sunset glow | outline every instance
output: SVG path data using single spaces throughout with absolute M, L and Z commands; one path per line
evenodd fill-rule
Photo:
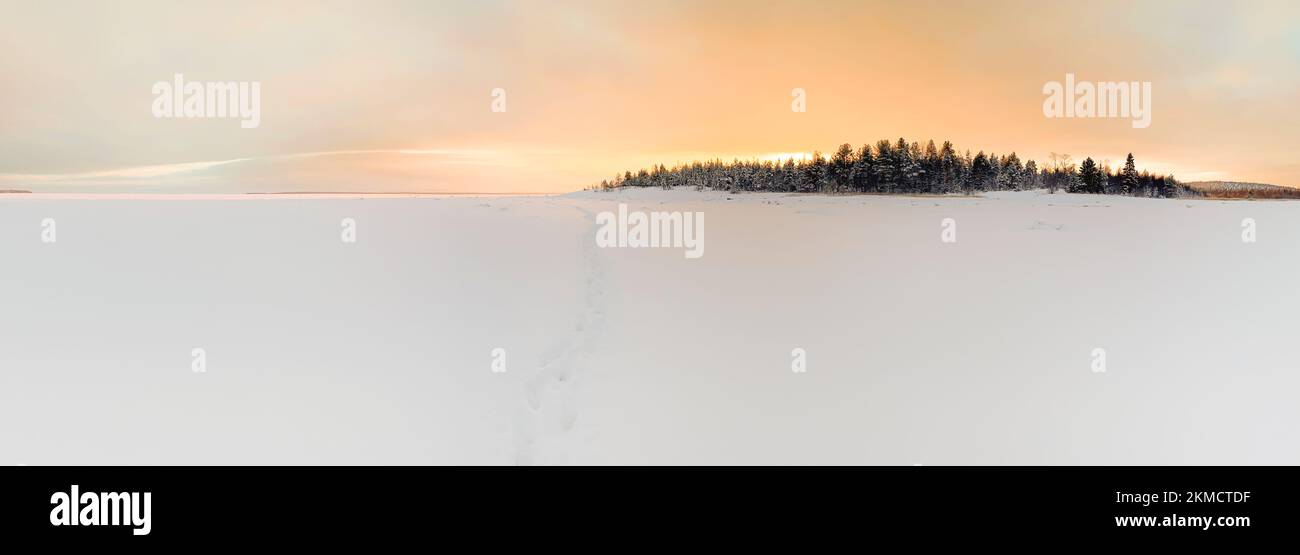
M 776 161 L 884 139 L 951 140 L 959 150 L 994 151 L 1042 161 L 1052 152 L 1114 161 L 1133 151 L 1141 167 L 1192 179 L 1209 177 L 1300 186 L 1300 114 L 1293 105 L 1300 92 L 1300 6 L 1283 1 L 1231 5 L 1217 2 L 845 2 L 810 11 L 799 3 L 669 2 L 630 6 L 605 2 L 410 3 L 394 5 L 242 2 L 183 7 L 164 2 L 116 4 L 17 3 L 0 25 L 0 122 L 0 188 L 55 191 L 226 192 L 299 190 L 440 191 L 571 191 L 644 166 L 736 157 Z M 1120 119 L 1046 119 L 1042 86 L 1069 73 L 1082 79 L 1151 82 L 1153 117 L 1149 128 L 1135 129 Z M 150 116 L 151 86 L 179 74 L 200 81 L 253 81 L 261 83 L 260 124 L 245 130 L 236 122 Z M 791 90 L 806 90 L 806 112 L 791 111 Z M 508 97 L 508 111 L 491 110 L 498 88 Z M 348 12 L 365 12 L 368 24 L 360 27 Z M 1079 25 L 1082 13 L 1106 25 Z

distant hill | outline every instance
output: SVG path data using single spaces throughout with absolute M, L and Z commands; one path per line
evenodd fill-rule
M 0 189 L 0 194 L 31 194 L 31 191 L 25 190 L 20 190 Z
M 1300 189 L 1289 187 L 1268 184 L 1224 181 L 1197 181 L 1183 184 L 1189 188 L 1209 198 L 1246 199 L 1254 198 L 1263 199 L 1300 199 Z

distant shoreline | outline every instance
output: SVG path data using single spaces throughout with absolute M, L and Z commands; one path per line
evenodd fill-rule
M 17 193 L 7 198 L 18 198 L 37 200 L 225 200 L 241 201 L 268 200 L 378 199 L 446 198 L 451 197 L 463 198 L 484 197 L 500 198 L 505 197 L 539 197 L 561 195 L 567 193 L 526 193 L 518 192 L 504 193 L 494 192 L 414 193 L 392 192 L 258 192 L 236 193 L 118 193 L 112 192 L 96 193 L 40 192 L 11 190 L 0 193 Z
M 249 192 L 240 194 L 257 195 L 363 195 L 370 196 L 385 195 L 408 196 L 449 195 L 458 196 L 540 196 L 562 194 L 555 192 L 436 192 L 374 192 L 354 191 L 340 192 L 318 191 L 282 191 L 278 192 Z

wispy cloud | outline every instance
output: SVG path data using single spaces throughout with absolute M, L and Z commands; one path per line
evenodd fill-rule
M 552 189 L 529 187 L 528 175 L 535 162 L 555 153 L 546 150 L 455 149 L 363 149 L 307 152 L 220 160 L 148 165 L 81 172 L 53 173 L 0 173 L 0 188 L 31 190 L 39 192 L 100 192 L 104 190 L 159 193 L 204 190 L 257 192 L 311 190 L 319 191 L 434 192 L 481 192 L 482 184 L 469 177 L 477 174 L 481 177 L 496 174 L 507 179 L 511 173 L 518 174 L 518 192 L 556 192 L 578 188 L 551 181 Z

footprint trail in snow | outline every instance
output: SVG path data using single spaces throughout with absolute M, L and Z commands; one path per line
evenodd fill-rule
M 523 382 L 524 405 L 520 410 L 516 427 L 516 463 L 520 465 L 547 464 L 563 464 L 567 462 L 568 448 L 580 439 L 574 432 L 578 417 L 578 379 L 588 369 L 587 361 L 604 326 L 605 274 L 595 242 L 595 213 L 580 207 L 574 207 L 583 213 L 592 226 L 579 237 L 585 276 L 582 311 L 578 314 L 570 334 L 558 339 L 541 354 L 534 370 Z

